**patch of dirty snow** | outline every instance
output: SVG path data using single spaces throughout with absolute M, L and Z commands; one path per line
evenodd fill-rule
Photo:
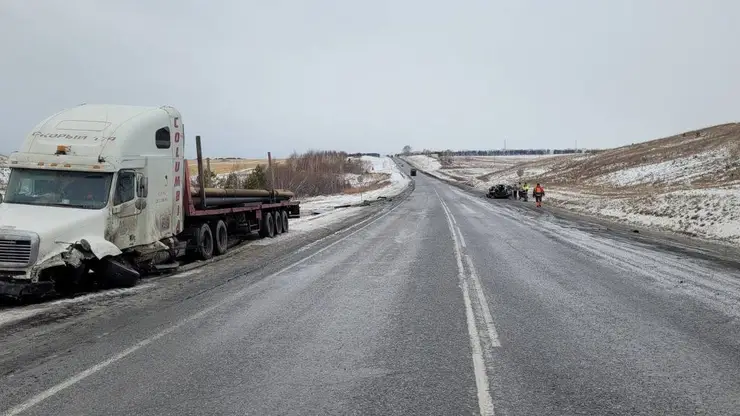
M 50 311 L 55 308 L 78 304 L 94 302 L 111 298 L 125 296 L 148 290 L 154 286 L 154 283 L 144 283 L 131 288 L 114 289 L 91 293 L 71 298 L 66 298 L 47 303 L 42 306 L 31 306 L 0 311 L 0 327 Z
M 248 243 L 254 245 L 263 246 L 276 243 L 326 227 L 332 226 L 340 222 L 362 214 L 369 207 L 349 207 L 347 208 L 333 209 L 312 215 L 308 213 L 304 213 L 302 208 L 301 218 L 293 219 L 289 219 L 289 232 L 269 239 L 261 239 Z

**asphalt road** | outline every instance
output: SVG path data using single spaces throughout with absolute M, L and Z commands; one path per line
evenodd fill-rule
M 489 201 L 424 176 L 416 176 L 416 190 L 399 205 L 343 233 L 335 235 L 262 269 L 243 272 L 245 257 L 236 257 L 227 265 L 210 265 L 179 280 L 219 281 L 206 287 L 170 284 L 165 291 L 178 302 L 155 301 L 158 293 L 143 290 L 98 309 L 47 323 L 30 321 L 0 339 L 0 412 L 29 415 L 387 414 L 606 415 L 739 415 L 740 409 L 740 279 L 734 267 L 599 228 L 555 218 L 546 211 L 522 210 L 516 201 Z

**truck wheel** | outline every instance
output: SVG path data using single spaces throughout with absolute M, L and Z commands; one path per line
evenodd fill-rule
M 218 220 L 214 225 L 213 223 L 212 231 L 215 237 L 215 244 L 214 249 L 216 255 L 221 255 L 227 252 L 228 248 L 228 232 L 226 224 L 223 220 Z
M 196 257 L 202 260 L 207 260 L 213 257 L 214 247 L 214 241 L 210 226 L 204 222 L 196 231 L 196 246 L 195 251 Z
M 275 229 L 275 234 L 278 235 L 283 233 L 283 226 L 282 219 L 280 211 L 276 211 L 273 215 L 274 215 Z
M 274 221 L 271 213 L 266 213 L 262 218 L 261 225 L 259 233 L 261 237 L 274 237 L 275 233 Z
M 283 224 L 283 231 L 284 233 L 288 232 L 289 228 L 289 216 L 287 211 L 282 211 L 281 215 L 281 219 Z

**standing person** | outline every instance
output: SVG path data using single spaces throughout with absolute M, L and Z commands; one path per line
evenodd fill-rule
M 514 188 L 514 195 L 516 200 L 519 200 L 521 197 L 521 191 L 522 185 L 520 181 Z
M 522 188 L 523 194 L 523 199 L 527 200 L 528 197 L 529 187 L 528 183 L 525 182 Z
M 534 189 L 533 195 L 534 195 L 536 202 L 536 206 L 541 208 L 542 204 L 542 199 L 545 193 L 544 188 L 538 183 L 537 183 Z

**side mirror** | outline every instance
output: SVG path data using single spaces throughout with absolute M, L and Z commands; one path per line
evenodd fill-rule
M 146 198 L 148 195 L 148 178 L 144 176 L 140 176 L 142 177 L 139 177 L 137 195 L 142 198 Z
M 137 200 L 136 198 L 135 205 L 136 209 L 141 210 L 142 210 L 147 207 L 147 202 L 145 198 L 138 198 Z

